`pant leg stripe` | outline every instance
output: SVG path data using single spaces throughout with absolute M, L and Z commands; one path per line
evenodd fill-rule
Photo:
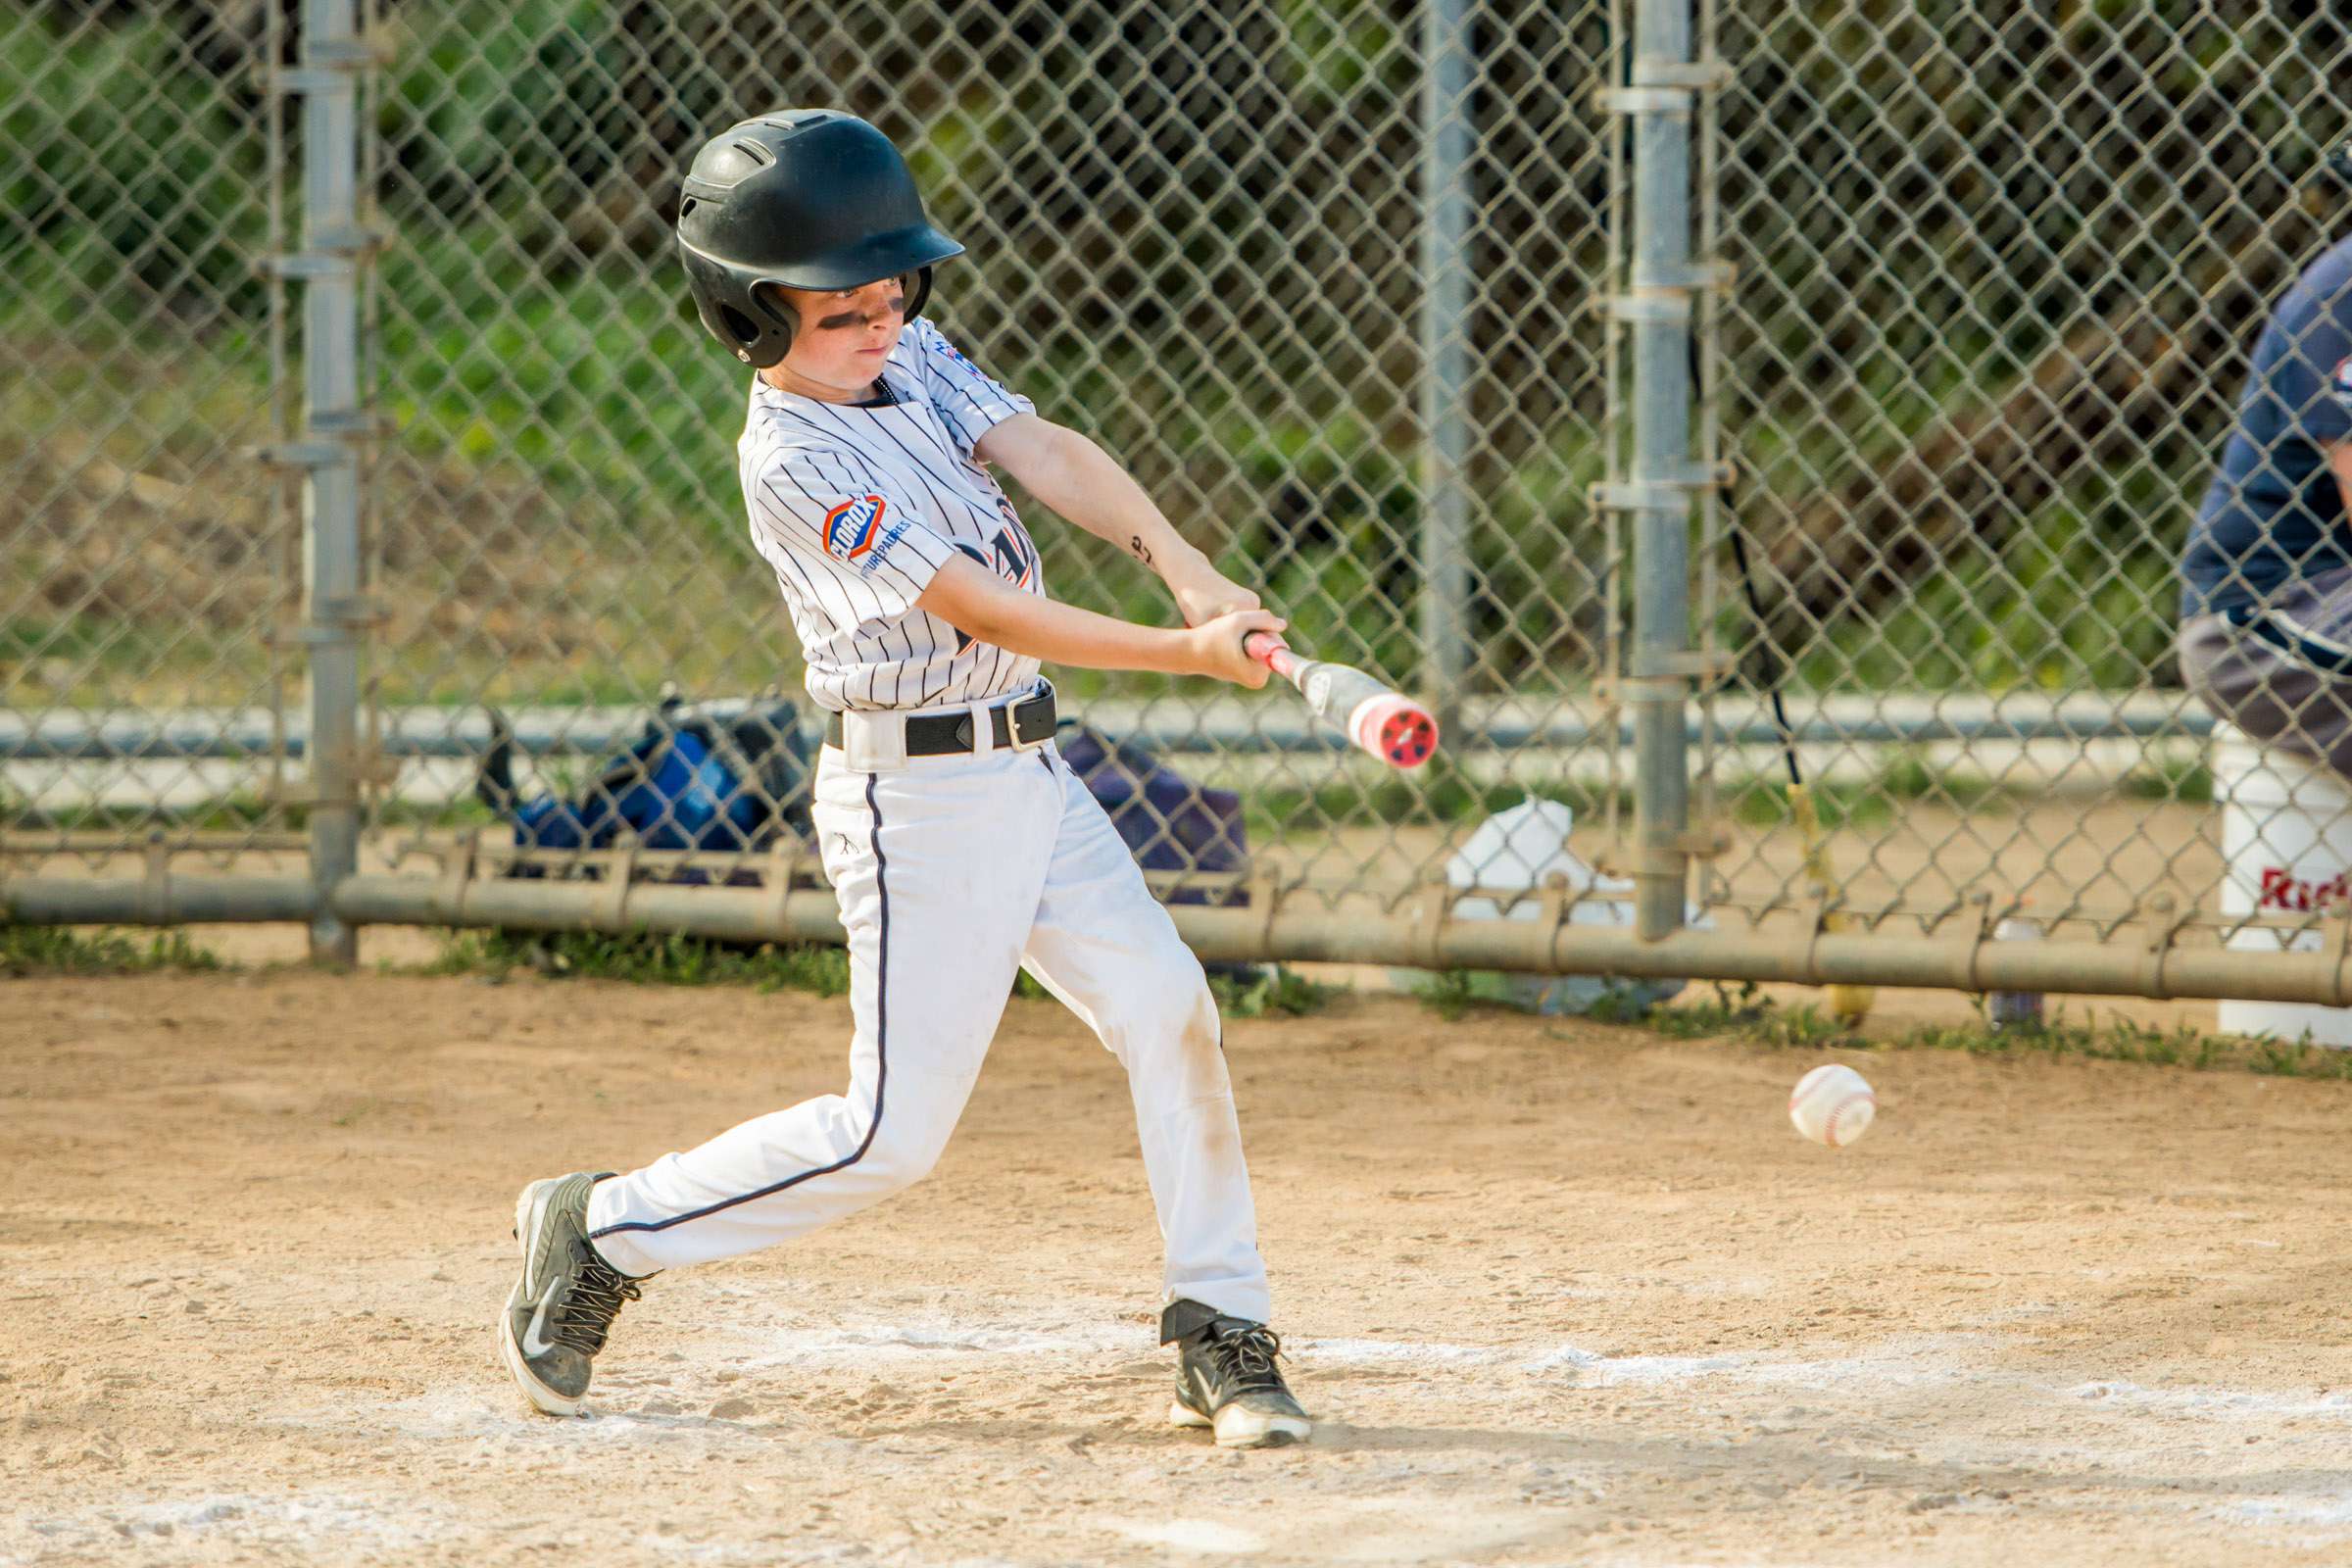
M 2352 646 L 2318 632 L 2279 612 L 2248 609 L 2243 614 L 2226 616 L 2255 639 L 2315 673 L 2337 678 L 2352 673 Z
M 871 819 L 869 843 L 876 864 L 877 894 L 880 906 L 876 996 L 878 1068 L 874 1110 L 866 1133 L 854 1152 L 834 1163 L 796 1174 L 780 1182 L 696 1209 L 657 1221 L 622 1222 L 593 1232 L 590 1240 L 621 1232 L 657 1232 L 780 1193 L 810 1179 L 843 1170 L 860 1161 L 872 1145 L 883 1117 L 887 1079 L 887 976 L 890 916 L 887 890 L 887 862 L 879 845 L 880 814 L 875 789 L 877 775 L 869 774 L 864 792 Z

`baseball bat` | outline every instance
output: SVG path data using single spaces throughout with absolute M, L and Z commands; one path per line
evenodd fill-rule
M 1314 713 L 1346 734 L 1352 744 L 1401 771 L 1421 767 L 1436 751 L 1439 739 L 1437 722 L 1426 710 L 1356 667 L 1300 657 L 1271 632 L 1253 631 L 1243 636 L 1244 652 L 1295 686 Z

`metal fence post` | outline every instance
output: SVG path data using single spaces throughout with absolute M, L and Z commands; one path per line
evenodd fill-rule
M 357 870 L 358 796 L 360 569 L 358 443 L 368 431 L 359 396 L 358 269 L 370 244 L 358 224 L 358 70 L 368 61 L 367 46 L 356 30 L 354 0 L 303 0 L 302 68 L 289 85 L 303 94 L 303 252 L 280 265 L 304 281 L 303 348 L 306 472 L 304 495 L 304 639 L 307 649 L 309 824 L 312 880 L 321 895 L 309 934 L 313 958 L 346 964 L 356 959 L 356 930 L 333 914 L 323 894 Z
M 1689 870 L 1689 774 L 1685 707 L 1690 676 L 1689 526 L 1693 466 L 1689 453 L 1690 422 L 1690 171 L 1692 20 L 1690 0 L 1636 0 L 1632 81 L 1618 105 L 1633 121 L 1634 170 L 1630 292 L 1616 307 L 1630 319 L 1632 342 L 1633 617 L 1628 689 L 1635 719 L 1636 926 L 1643 939 L 1664 938 L 1684 923 Z
M 1425 667 L 1425 695 L 1445 734 L 1455 734 L 1468 655 L 1467 463 L 1470 440 L 1468 400 L 1470 285 L 1470 47 L 1467 0 L 1429 0 L 1424 7 L 1421 182 L 1424 212 L 1420 262 L 1424 284 L 1419 328 L 1422 362 L 1421 558 L 1424 577 L 1419 623 Z

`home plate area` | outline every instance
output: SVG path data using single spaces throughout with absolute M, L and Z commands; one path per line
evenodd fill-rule
M 1291 1384 L 1318 1422 L 1309 1445 L 1234 1452 L 1165 1422 L 1174 1358 L 1155 1343 L 1158 1246 L 1118 1067 L 1057 1004 L 1015 1001 L 956 1140 L 927 1182 L 801 1245 L 654 1279 L 617 1321 L 585 1420 L 536 1416 L 500 1369 L 491 1329 L 516 1266 L 508 1216 L 522 1181 L 589 1163 L 643 1162 L 695 1132 L 838 1085 L 847 1008 L 798 994 L 261 971 L 9 981 L 0 1244 L 10 1309 L 0 1316 L 0 1563 L 479 1563 L 559 1560 L 940 1565 L 1177 1562 L 1577 1564 L 2314 1564 L 2352 1561 L 2352 1361 L 2342 1338 L 2345 1084 L 2092 1061 L 1908 1051 L 1854 1054 L 1881 1101 L 1871 1138 L 1838 1152 L 1798 1140 L 1786 1121 L 1788 1087 L 1825 1054 L 1666 1040 L 1638 1030 L 1482 1011 L 1448 1024 L 1408 1001 L 1349 1000 L 1307 1019 L 1230 1021 L 1227 1035 Z

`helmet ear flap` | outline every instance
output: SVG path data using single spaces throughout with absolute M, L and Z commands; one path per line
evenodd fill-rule
M 721 296 L 710 301 L 705 313 L 706 324 L 746 363 L 757 368 L 767 368 L 780 362 L 789 353 L 798 318 L 790 304 L 765 283 L 758 283 L 740 295 L 741 302 Z
M 914 272 L 914 282 L 908 293 L 903 318 L 910 321 L 920 315 L 931 293 L 933 268 L 927 264 Z
M 742 281 L 720 263 L 682 245 L 682 258 L 689 277 L 694 304 L 707 329 L 743 363 L 763 370 L 779 362 L 788 352 L 798 320 L 790 302 L 765 281 Z
M 769 357 L 759 361 L 759 368 L 765 368 L 781 361 L 789 353 L 798 323 L 797 312 L 780 288 L 772 283 L 763 281 L 753 285 L 749 291 L 750 299 L 772 336 L 765 347 Z

